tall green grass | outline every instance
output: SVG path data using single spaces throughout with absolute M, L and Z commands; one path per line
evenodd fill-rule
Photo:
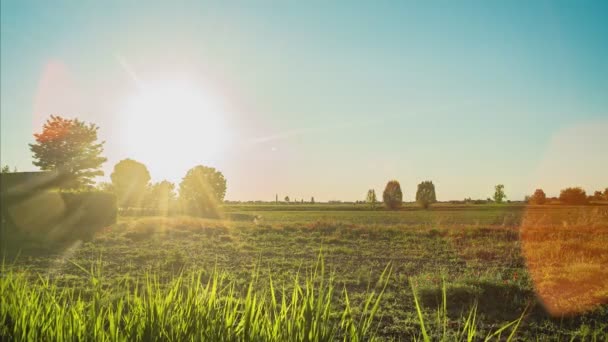
M 333 275 L 327 273 L 321 257 L 315 268 L 300 280 L 297 275 L 290 286 L 276 286 L 270 278 L 268 288 L 258 289 L 258 271 L 253 271 L 252 279 L 245 291 L 239 289 L 216 269 L 205 282 L 200 271 L 189 275 L 181 274 L 165 284 L 155 275 L 149 273 L 143 281 L 124 278 L 110 287 L 103 283 L 101 261 L 88 270 L 76 264 L 82 271 L 87 273 L 90 283 L 86 291 L 58 287 L 47 278 L 41 276 L 33 280 L 25 272 L 17 272 L 2 265 L 0 282 L 0 338 L 21 341 L 167 341 L 327 341 L 334 340 L 357 341 L 376 341 L 375 327 L 379 304 L 391 274 L 391 267 L 385 268 L 375 288 L 371 288 L 356 316 L 344 289 L 341 294 L 346 304 L 338 307 Z
M 363 301 L 354 307 L 345 288 L 337 292 L 333 274 L 327 274 L 322 255 L 315 266 L 301 279 L 297 274 L 291 284 L 276 285 L 271 277 L 265 286 L 259 286 L 259 272 L 254 268 L 251 281 L 245 289 L 239 288 L 220 271 L 214 270 L 205 281 L 203 272 L 182 273 L 163 283 L 156 274 L 148 274 L 140 281 L 126 276 L 110 286 L 104 282 L 101 259 L 88 269 L 74 263 L 87 276 L 89 283 L 86 288 L 59 287 L 43 275 L 33 279 L 29 273 L 16 271 L 2 264 L 0 271 L 0 340 L 33 341 L 320 341 L 374 341 L 380 339 L 377 334 L 380 304 L 393 270 L 389 264 L 381 274 L 375 286 L 370 286 Z M 442 341 L 513 340 L 526 311 L 517 319 L 482 337 L 478 329 L 479 325 L 476 305 L 472 306 L 468 313 L 453 322 L 448 317 L 445 280 L 442 290 L 442 302 L 431 321 L 419 302 L 416 289 L 412 284 L 415 307 L 421 331 L 413 340 Z

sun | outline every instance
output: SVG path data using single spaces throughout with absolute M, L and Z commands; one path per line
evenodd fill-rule
M 225 113 L 218 98 L 200 85 L 184 81 L 165 81 L 140 84 L 137 91 L 129 97 L 120 118 L 122 133 L 124 154 L 147 165 L 151 172 L 165 178 L 176 178 L 175 172 L 182 172 L 198 163 L 205 163 L 218 159 L 227 137 L 225 126 Z

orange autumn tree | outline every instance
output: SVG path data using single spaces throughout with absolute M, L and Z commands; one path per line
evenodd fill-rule
M 77 119 L 68 119 L 52 114 L 43 126 L 42 132 L 34 134 L 36 143 L 29 145 L 34 157 L 33 164 L 44 171 L 59 171 L 61 175 L 65 177 L 62 183 L 62 188 L 76 189 L 92 186 L 94 177 L 104 175 L 101 166 L 107 159 L 102 156 L 104 142 L 98 142 L 97 132 L 99 127 L 92 123 L 86 123 Z

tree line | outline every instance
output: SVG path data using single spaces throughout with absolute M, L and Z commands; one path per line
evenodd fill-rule
M 105 175 L 100 167 L 108 160 L 102 154 L 105 141 L 98 141 L 98 126 L 92 123 L 86 123 L 77 119 L 67 119 L 57 115 L 52 115 L 43 125 L 41 132 L 34 134 L 35 143 L 29 145 L 34 160 L 33 164 L 44 171 L 58 171 L 62 176 L 61 189 L 91 190 L 96 189 L 116 193 L 119 207 L 125 210 L 132 208 L 146 208 L 165 213 L 178 210 L 193 213 L 213 213 L 224 200 L 226 189 L 226 180 L 223 174 L 214 168 L 202 165 L 195 166 L 188 171 L 179 184 L 177 190 L 175 184 L 165 180 L 152 184 L 149 171 L 143 163 L 130 159 L 124 159 L 116 164 L 110 177 L 112 182 L 94 185 L 94 177 Z M 608 187 L 603 191 L 596 191 L 589 197 L 581 187 L 572 187 L 561 190 L 559 198 L 548 199 L 543 190 L 538 188 L 531 196 L 526 196 L 525 202 L 533 204 L 544 204 L 552 200 L 567 204 L 586 204 L 590 201 L 608 200 Z M 398 180 L 390 180 L 386 185 L 382 195 L 382 201 L 388 209 L 397 209 L 403 204 L 403 194 Z M 437 202 L 435 186 L 432 181 L 423 181 L 418 185 L 415 197 L 416 202 L 425 209 Z M 497 184 L 492 199 L 488 198 L 488 202 L 503 203 L 507 197 L 503 184 Z M 365 202 L 375 208 L 378 202 L 374 188 L 367 191 Z M 10 172 L 10 167 L 1 167 L 0 172 Z M 290 203 L 290 199 L 286 195 L 285 202 Z M 278 194 L 274 200 L 278 203 Z M 313 196 L 310 202 L 315 203 Z
M 608 201 L 608 187 L 601 191 L 595 191 L 593 195 L 587 196 L 586 191 L 579 187 L 568 187 L 560 191 L 559 197 L 548 199 L 543 189 L 536 189 L 534 193 L 530 196 L 526 196 L 524 200 L 525 203 L 541 205 L 557 201 L 562 204 L 573 205 L 582 205 L 587 204 L 591 201 Z M 402 206 L 403 200 L 403 195 L 400 184 L 397 180 L 390 180 L 386 185 L 383 194 L 383 202 L 387 209 L 395 210 Z M 428 209 L 432 204 L 437 202 L 435 186 L 432 181 L 424 181 L 418 184 L 417 190 L 415 196 L 415 201 L 423 208 Z M 487 203 L 491 202 L 500 204 L 504 202 L 507 197 L 504 184 L 496 184 L 493 197 L 483 201 L 473 201 L 469 198 L 464 200 L 465 203 L 472 202 L 476 203 L 479 202 Z M 368 189 L 365 201 L 367 203 L 374 209 L 378 202 L 375 189 Z
M 188 171 L 179 184 L 178 193 L 174 183 L 164 180 L 152 184 L 150 174 L 147 168 L 143 163 L 130 159 L 123 159 L 116 164 L 110 177 L 111 182 L 99 184 L 99 189 L 105 191 L 116 193 L 119 207 L 124 211 L 136 212 L 140 210 L 149 211 L 163 215 L 179 212 L 207 215 L 217 214 L 218 205 L 224 201 L 227 185 L 226 179 L 223 174 L 214 168 L 201 165 L 195 166 Z
M 386 184 L 382 197 L 384 205 L 389 209 L 394 210 L 398 209 L 403 204 L 403 193 L 400 184 L 397 180 L 391 180 Z M 436 196 L 435 187 L 432 181 L 422 181 L 418 186 L 415 198 L 417 203 L 425 209 L 429 208 L 432 204 L 437 202 Z M 369 189 L 366 196 L 366 202 L 373 208 L 375 208 L 377 203 L 377 198 L 375 189 Z
M 226 193 L 226 180 L 223 174 L 214 168 L 202 165 L 195 166 L 188 171 L 179 184 L 178 194 L 174 184 L 166 180 L 151 184 L 150 172 L 143 163 L 130 159 L 122 160 L 115 165 L 111 177 L 111 182 L 95 185 L 94 178 L 105 175 L 101 167 L 108 160 L 102 154 L 105 141 L 99 141 L 97 133 L 100 127 L 92 123 L 86 123 L 77 119 L 67 119 L 57 115 L 52 115 L 44 124 L 40 133 L 34 133 L 35 143 L 29 145 L 34 159 L 33 164 L 43 171 L 57 171 L 61 179 L 58 185 L 62 190 L 101 190 L 111 192 L 116 195 L 119 208 L 125 209 L 136 208 L 145 208 L 152 209 L 165 213 L 178 210 L 184 212 L 196 214 L 212 214 L 217 212 L 217 205 L 223 201 Z

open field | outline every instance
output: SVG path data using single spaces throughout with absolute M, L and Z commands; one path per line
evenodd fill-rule
M 133 287 L 137 279 L 144 284 L 147 275 L 156 274 L 159 288 L 168 287 L 177 276 L 196 274 L 204 284 L 218 272 L 223 274 L 226 284 L 234 284 L 234 292 L 246 298 L 249 285 L 261 294 L 269 287 L 270 277 L 274 287 L 293 291 L 296 275 L 302 281 L 311 275 L 321 252 L 328 278 L 333 277 L 334 292 L 329 300 L 337 311 L 327 319 L 339 321 L 346 304 L 343 289 L 347 291 L 353 317 L 370 314 L 361 307 L 373 289 L 379 290 L 384 283 L 377 284 L 388 264 L 390 276 L 372 324 L 374 333 L 381 340 L 407 340 L 422 336 L 411 287 L 419 294 L 428 329 L 438 338 L 443 328 L 434 324 L 436 311 L 441 302 L 443 281 L 446 285 L 448 319 L 445 327 L 454 333 L 460 329 L 472 307 L 477 307 L 477 336 L 484 336 L 526 313 L 515 335 L 517 339 L 561 340 L 582 339 L 608 341 L 608 307 L 599 305 L 608 299 L 608 206 L 569 207 L 565 206 L 477 205 L 459 206 L 441 205 L 426 211 L 407 206 L 400 211 L 368 210 L 364 206 L 344 205 L 233 205 L 225 207 L 224 220 L 199 219 L 186 217 L 121 217 L 119 222 L 97 234 L 93 240 L 40 251 L 41 244 L 23 250 L 15 261 L 7 260 L 0 283 L 3 307 L 0 311 L 3 326 L 0 333 L 6 333 L 16 326 L 7 305 L 15 293 L 7 284 L 19 274 L 24 274 L 24 281 L 35 293 L 38 273 L 60 288 L 81 291 L 84 295 L 96 293 L 95 286 L 117 298 Z M 102 276 L 93 277 L 85 272 L 92 268 Z M 339 328 L 336 337 L 345 335 Z M 558 315 L 551 318 L 547 310 Z M 251 283 L 255 268 L 256 281 Z

